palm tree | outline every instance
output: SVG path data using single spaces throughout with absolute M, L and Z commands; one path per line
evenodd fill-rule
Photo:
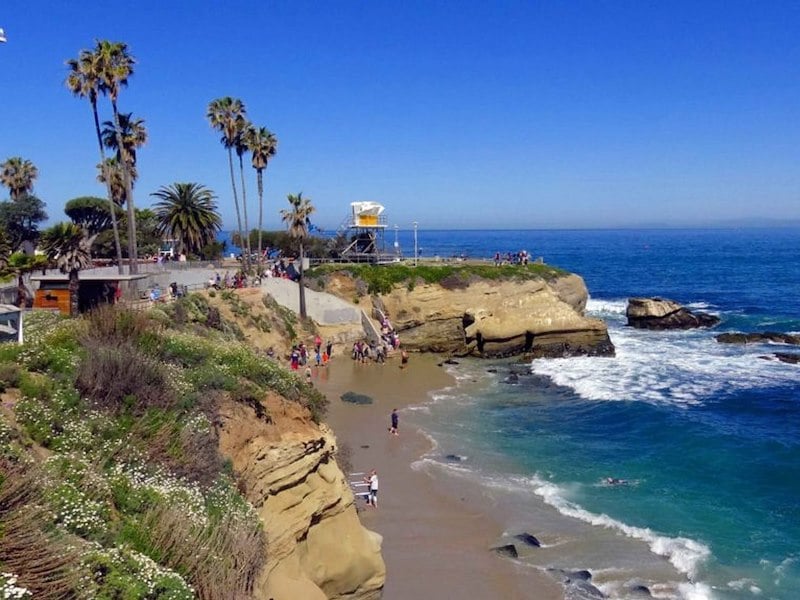
M 32 294 L 25 285 L 24 276 L 39 269 L 46 269 L 47 265 L 47 259 L 40 255 L 27 254 L 20 251 L 11 253 L 5 261 L 4 271 L 7 273 L 14 273 L 17 277 L 17 304 L 21 309 L 29 305 L 29 300 L 32 300 Z
M 243 165 L 243 154 L 247 151 L 247 147 L 244 141 L 244 136 L 247 130 L 253 127 L 249 121 L 243 120 L 235 144 L 235 148 L 239 163 L 242 192 L 242 202 L 244 221 L 244 231 L 247 237 L 243 240 L 244 246 L 244 260 L 245 268 L 249 270 L 251 255 L 250 233 L 248 219 L 245 179 Z
M 79 309 L 79 271 L 91 266 L 91 245 L 97 235 L 88 236 L 82 228 L 72 223 L 62 222 L 51 227 L 43 233 L 41 241 L 41 248 L 50 261 L 54 262 L 61 272 L 69 275 L 70 311 L 70 316 L 77 316 Z
M 66 63 L 69 68 L 69 73 L 66 80 L 66 85 L 75 96 L 88 99 L 92 109 L 96 136 L 101 157 L 100 166 L 103 171 L 106 164 L 105 152 L 101 135 L 97 101 L 101 86 L 101 78 L 100 63 L 98 55 L 88 50 L 82 50 L 78 59 L 70 59 Z M 113 233 L 119 273 L 123 274 L 122 252 L 113 194 L 110 179 L 101 172 L 100 182 L 106 184 L 109 206 L 112 222 Z
M 33 184 L 38 175 L 38 170 L 31 161 L 20 157 L 10 157 L 0 165 L 0 183 L 9 189 L 11 200 L 17 200 L 31 193 L 33 189 Z
M 300 259 L 298 273 L 299 273 L 299 299 L 300 317 L 303 319 L 307 318 L 304 287 L 303 268 L 304 251 L 303 242 L 308 236 L 310 219 L 310 216 L 315 210 L 309 198 L 302 198 L 302 192 L 297 195 L 288 194 L 287 199 L 292 208 L 281 210 L 281 215 L 282 219 L 287 225 L 287 229 L 290 236 L 298 241 L 299 245 L 299 257 Z
M 118 207 L 125 205 L 127 199 L 126 195 L 125 178 L 121 163 L 114 157 L 105 158 L 105 169 L 102 164 L 97 165 L 98 172 L 97 179 L 100 183 L 105 183 L 110 186 L 111 194 L 114 204 Z M 129 171 L 132 187 L 139 176 L 135 165 L 129 167 Z
M 153 207 L 159 221 L 158 230 L 160 234 L 179 241 L 182 250 L 198 253 L 206 245 L 213 242 L 222 225 L 222 220 L 216 209 L 215 196 L 212 191 L 197 183 L 175 183 L 169 186 L 163 186 L 150 195 L 160 199 Z
M 131 186 L 133 187 L 135 180 L 132 169 L 136 168 L 136 155 L 137 149 L 144 145 L 148 139 L 148 135 L 143 119 L 133 117 L 132 113 L 119 113 L 120 135 L 122 142 L 122 150 L 119 146 L 116 125 L 111 121 L 104 121 L 101 134 L 103 143 L 107 148 L 115 150 L 118 162 L 124 160 L 128 167 L 131 178 Z
M 252 155 L 252 165 L 257 173 L 257 188 L 259 199 L 258 234 L 258 254 L 259 266 L 261 265 L 262 257 L 263 185 L 263 173 L 269 162 L 276 154 L 278 140 L 274 134 L 264 127 L 258 128 L 251 126 L 244 132 L 243 142 Z
M 221 133 L 221 143 L 228 150 L 230 175 L 233 193 L 240 243 L 244 244 L 242 224 L 234 173 L 233 160 L 233 151 L 236 147 L 246 124 L 246 109 L 241 100 L 228 97 L 223 97 L 214 100 L 209 103 L 206 116 L 211 126 Z
M 125 148 L 122 135 L 117 102 L 121 88 L 127 86 L 128 79 L 133 75 L 135 59 L 128 51 L 127 44 L 120 42 L 112 42 L 105 40 L 96 41 L 95 53 L 99 66 L 100 84 L 99 91 L 108 96 L 111 102 L 118 148 Z M 123 173 L 127 199 L 129 268 L 131 273 L 137 273 L 137 255 L 135 210 L 130 173 L 125 160 L 123 162 Z

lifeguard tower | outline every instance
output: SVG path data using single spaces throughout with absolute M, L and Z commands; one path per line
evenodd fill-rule
M 341 253 L 341 257 L 356 262 L 380 262 L 385 259 L 385 240 L 386 218 L 383 214 L 386 207 L 376 202 L 364 201 L 351 203 L 351 215 L 345 223 L 349 243 Z

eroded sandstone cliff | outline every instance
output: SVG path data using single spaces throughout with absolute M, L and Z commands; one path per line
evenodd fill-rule
M 585 317 L 583 313 L 589 295 L 582 278 L 573 274 L 549 279 L 511 280 L 472 279 L 467 286 L 449 289 L 437 284 L 426 284 L 418 280 L 414 285 L 395 286 L 391 292 L 371 297 L 374 307 L 387 314 L 400 335 L 403 347 L 412 350 L 492 357 L 500 357 L 526 354 L 537 356 L 613 355 L 614 349 L 608 335 L 606 324 L 602 320 Z M 345 296 L 357 292 L 357 283 L 348 279 L 348 274 L 340 273 L 326 283 L 326 289 Z
M 352 493 L 334 458 L 336 441 L 328 426 L 312 423 L 302 408 L 274 396 L 264 401 L 269 418 L 258 418 L 250 407 L 230 401 L 220 408 L 220 449 L 231 461 L 243 484 L 243 493 L 258 511 L 267 536 L 267 564 L 257 584 L 256 597 L 265 600 L 375 599 L 380 597 L 385 577 L 385 566 L 380 553 L 381 539 L 379 535 L 364 528 L 358 519 Z

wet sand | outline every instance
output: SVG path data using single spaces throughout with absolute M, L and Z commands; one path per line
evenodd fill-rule
M 418 431 L 405 427 L 403 408 L 426 401 L 430 391 L 444 388 L 453 383 L 443 368 L 436 366 L 437 357 L 412 354 L 408 368 L 400 370 L 398 358 L 391 358 L 385 365 L 356 363 L 348 357 L 335 356 L 328 368 L 315 375 L 314 383 L 331 400 L 327 421 L 336 433 L 339 443 L 350 447 L 353 472 L 364 472 L 377 468 L 380 484 L 377 509 L 369 508 L 362 499 L 358 501 L 362 523 L 383 536 L 383 555 L 388 569 L 383 600 L 407 600 L 413 598 L 515 599 L 562 600 L 564 590 L 552 579 L 539 571 L 498 556 L 488 548 L 500 539 L 503 527 L 486 508 L 487 503 L 480 490 L 456 485 L 445 477 L 437 479 L 411 467 L 412 463 L 431 449 L 430 441 Z M 373 397 L 374 404 L 356 405 L 344 402 L 339 397 L 348 390 Z M 388 433 L 392 408 L 400 410 L 400 433 L 397 437 Z

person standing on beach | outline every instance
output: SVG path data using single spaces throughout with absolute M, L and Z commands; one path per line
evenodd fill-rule
M 370 504 L 375 508 L 377 508 L 377 500 L 379 483 L 378 478 L 377 471 L 373 469 L 368 479 L 369 489 L 368 504 Z
M 409 358 L 408 354 L 404 349 L 401 354 L 401 363 L 400 368 L 404 370 L 407 366 Z
M 332 356 L 332 342 L 329 340 L 326 345 L 326 352 L 329 358 Z
M 392 412 L 390 418 L 391 423 L 391 427 L 389 428 L 389 432 L 394 435 L 399 435 L 398 427 L 399 423 L 399 417 L 396 407 Z

